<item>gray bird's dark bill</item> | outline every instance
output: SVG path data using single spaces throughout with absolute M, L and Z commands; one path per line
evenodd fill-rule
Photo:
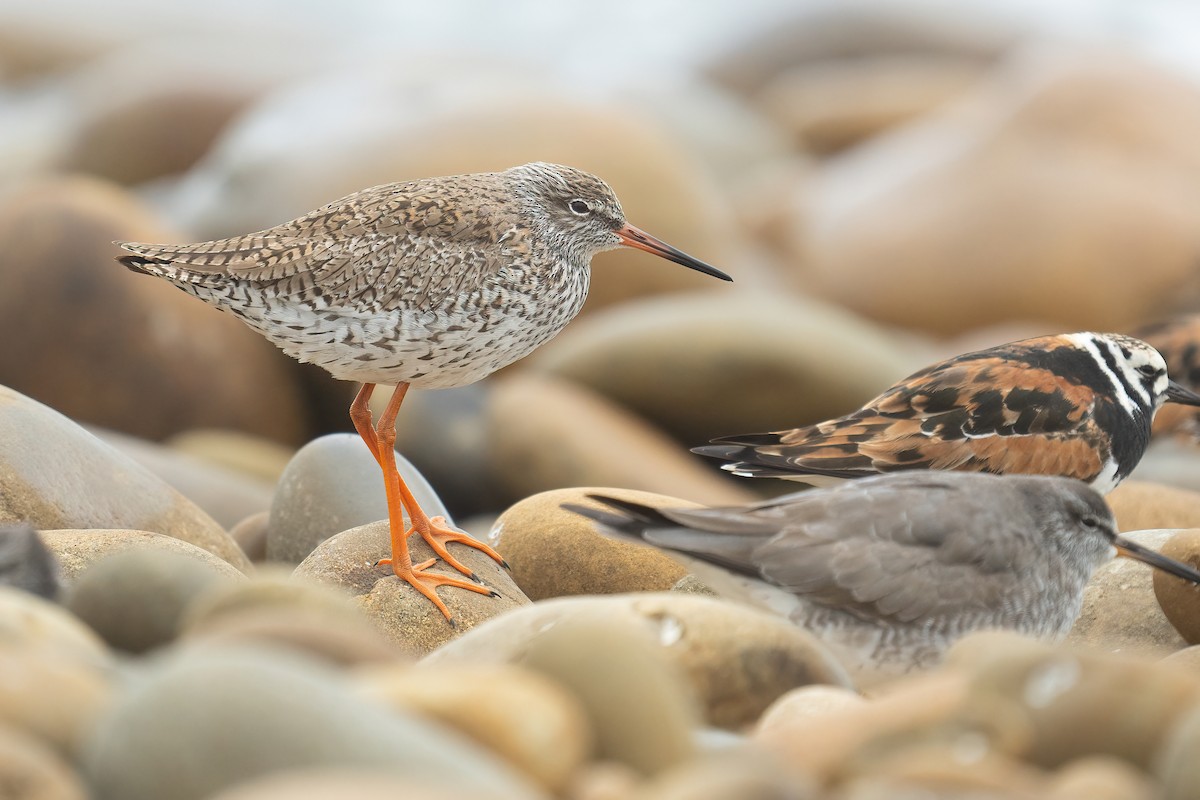
M 1200 585 L 1200 572 L 1188 565 L 1170 558 L 1158 552 L 1145 547 L 1123 537 L 1117 536 L 1113 542 L 1120 555 L 1140 561 L 1174 576 Z

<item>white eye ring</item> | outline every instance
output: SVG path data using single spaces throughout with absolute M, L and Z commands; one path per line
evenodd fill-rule
M 568 207 L 575 215 L 584 216 L 591 213 L 591 207 L 586 201 L 579 199 L 575 199 L 568 202 Z

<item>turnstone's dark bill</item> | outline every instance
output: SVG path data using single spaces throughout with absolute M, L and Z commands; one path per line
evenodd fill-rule
M 1200 314 L 1180 316 L 1141 328 L 1136 332 L 1137 336 L 1156 348 L 1166 361 L 1169 373 L 1180 384 L 1192 390 L 1200 388 Z M 1178 407 L 1166 407 L 1155 418 L 1153 428 L 1155 434 L 1173 434 L 1194 442 L 1200 442 L 1200 413 L 1193 409 Z
M 715 439 L 711 445 L 694 448 L 693 452 L 727 461 L 723 468 L 742 476 L 786 478 L 815 484 L 897 470 L 924 469 L 1055 475 L 1081 479 L 1106 494 L 1131 472 L 1146 450 L 1155 413 L 1165 401 L 1200 406 L 1200 396 L 1168 379 L 1167 366 L 1159 352 L 1143 341 L 1124 335 L 1083 332 L 1027 339 L 955 357 L 918 371 L 848 416 L 792 430 Z
M 659 509 L 602 496 L 591 497 L 608 508 L 564 506 L 598 522 L 605 531 L 657 547 L 675 556 L 719 594 L 778 612 L 822 638 L 859 676 L 893 674 L 935 664 L 954 641 L 972 631 L 999 628 L 1050 639 L 1063 637 L 1079 614 L 1084 587 L 1096 568 L 1116 554 L 1137 559 L 1185 580 L 1200 584 L 1200 572 L 1119 536 L 1112 514 L 1101 496 L 1079 480 L 1046 476 L 1002 476 L 968 473 L 917 471 L 869 477 L 832 488 L 800 492 L 754 505 L 726 508 Z

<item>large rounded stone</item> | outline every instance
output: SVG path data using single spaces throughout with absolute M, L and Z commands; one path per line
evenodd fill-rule
M 1121 531 L 1200 528 L 1200 492 L 1127 479 L 1106 497 Z
M 456 587 L 441 587 L 436 591 L 453 616 L 453 624 L 425 597 L 410 585 L 396 577 L 389 566 L 374 567 L 376 561 L 390 554 L 389 525 L 384 520 L 344 531 L 323 541 L 295 570 L 294 575 L 347 590 L 372 619 L 410 654 L 423 655 L 462 632 L 492 617 L 527 604 L 528 600 L 502 567 L 480 550 L 460 544 L 450 544 L 450 552 L 477 575 L 482 584 L 500 595 L 495 597 Z M 436 555 L 419 536 L 410 536 L 408 544 L 413 563 L 420 563 Z M 439 565 L 435 571 L 467 579 L 444 565 Z
M 144 530 L 165 534 L 205 549 L 240 569 L 249 569 L 249 561 L 227 533 L 190 501 L 142 467 L 53 410 L 0 385 L 0 439 L 6 443 L 0 454 L 0 522 L 27 521 L 41 529 L 83 529 L 90 528 Z
M 537 793 L 497 759 L 458 736 L 430 724 L 383 709 L 355 695 L 337 676 L 305 660 L 265 650 L 189 650 L 154 665 L 143 681 L 132 687 L 95 727 L 82 762 L 98 800 L 201 800 L 243 781 L 288 769 L 316 767 L 386 767 L 419 783 L 428 780 L 460 792 L 507 798 L 537 797 Z
M 458 731 L 508 760 L 511 764 L 548 791 L 560 793 L 592 752 L 592 734 L 583 705 L 559 684 L 534 671 L 513 666 L 488 664 L 484 665 L 442 665 L 436 668 L 383 665 L 362 669 L 353 677 L 365 696 L 399 710 L 435 719 Z
M 678 562 L 658 550 L 619 540 L 600 533 L 591 520 L 562 508 L 566 502 L 596 508 L 601 506 L 586 495 L 596 493 L 657 506 L 694 507 L 698 504 L 662 495 L 630 490 L 599 488 L 571 488 L 543 492 L 518 502 L 501 514 L 493 527 L 491 537 L 511 566 L 513 579 L 530 599 L 539 600 L 568 595 L 609 594 L 644 591 L 664 591 L 673 587 L 688 572 Z
M 1196 788 L 1200 783 L 1200 762 L 1194 757 L 1200 745 L 1200 704 L 1193 704 L 1183 715 L 1164 743 L 1154 768 L 1161 787 L 1160 797 L 1164 800 L 1187 800 L 1195 796 Z
M 1121 759 L 1110 756 L 1086 756 L 1070 762 L 1055 774 L 1044 796 L 1049 800 L 1152 800 L 1158 796 L 1157 788 L 1149 776 Z
M 283 472 L 271 504 L 266 537 L 266 555 L 268 560 L 299 564 L 322 542 L 338 532 L 387 518 L 388 514 L 385 489 L 381 469 L 357 434 L 330 434 L 312 441 L 298 451 Z M 448 515 L 428 481 L 405 459 L 397 454 L 396 463 L 401 475 L 421 507 L 429 516 Z
M 1154 593 L 1165 616 L 1189 645 L 1200 644 L 1200 587 L 1156 569 L 1152 577 Z M 1161 546 L 1161 552 L 1171 558 L 1194 567 L 1200 566 L 1200 530 L 1192 529 L 1174 532 Z
M 1149 655 L 1162 655 L 1183 648 L 1186 644 L 1164 614 L 1155 595 L 1154 585 L 1156 569 L 1130 558 L 1118 557 L 1097 569 L 1084 590 L 1080 614 L 1066 638 L 1067 643 L 1087 646 L 1109 652 L 1139 652 Z M 1128 538 L 1151 549 L 1159 550 L 1176 531 L 1146 530 L 1123 534 Z
M 155 439 L 180 430 L 197 427 L 231 427 L 286 441 L 304 439 L 307 423 L 289 359 L 233 317 L 211 309 L 162 280 L 132 274 L 114 260 L 120 253 L 113 240 L 176 241 L 182 237 L 161 228 L 129 195 L 105 183 L 79 178 L 59 178 L 30 184 L 0 201 L 0 274 L 21 292 L 0 292 L 0 339 L 27 344 L 0 352 L 0 382 L 40 399 L 73 418 Z
M 69 588 L 65 603 L 69 609 L 93 628 L 113 647 L 133 653 L 141 653 L 169 643 L 180 633 L 182 615 L 189 604 L 206 592 L 228 582 L 245 580 L 244 576 L 224 563 L 219 569 L 192 554 L 171 549 L 140 546 L 124 549 L 99 560 L 83 572 Z
M 622 636 L 634 635 L 656 644 L 685 677 L 700 701 L 706 719 L 712 724 L 733 729 L 754 721 L 764 709 L 780 695 L 797 686 L 813 683 L 849 685 L 844 670 L 812 636 L 779 618 L 723 600 L 675 593 L 566 598 L 540 602 L 494 619 L 425 657 L 424 663 L 522 662 L 546 632 L 559 627 L 608 625 Z
M 896 335 L 832 306 L 813 300 L 752 292 L 731 292 L 701 297 L 673 297 L 648 300 L 601 312 L 572 326 L 533 357 L 532 367 L 578 382 L 636 412 L 688 445 L 702 444 L 715 436 L 795 427 L 847 414 L 926 362 L 922 348 L 905 347 Z
M 227 529 L 251 514 L 268 510 L 271 501 L 273 484 L 144 440 L 110 431 L 93 429 L 94 434 L 144 467 L 197 505 L 216 521 Z
M 240 783 L 205 800 L 330 800 L 334 798 L 353 798 L 361 800 L 460 800 L 463 796 L 453 780 L 448 781 L 437 778 L 415 779 L 411 776 L 382 767 L 337 768 L 302 768 L 283 771 Z M 504 796 L 519 800 L 536 800 L 540 796 L 511 793 Z
M 1200 91 L 1184 77 L 1117 51 L 1020 51 L 965 100 L 868 143 L 829 163 L 811 192 L 805 230 L 799 232 L 796 253 L 808 266 L 799 278 L 828 297 L 881 321 L 950 334 L 1011 318 L 1041 320 L 1060 329 L 1124 330 L 1172 309 L 1194 306 L 1200 287 L 1194 265 L 1200 249 L 1200 160 L 1192 143 L 1200 133 Z
M 147 531 L 116 529 L 64 529 L 42 531 L 40 535 L 48 548 L 58 559 L 64 584 L 71 585 L 93 565 L 113 554 L 133 549 L 154 550 L 173 554 L 202 563 L 204 567 L 217 574 L 223 574 L 232 579 L 244 577 L 244 573 L 207 551 L 183 541 L 165 535 Z
M 488 414 L 490 437 L 489 457 L 494 478 L 514 500 L 542 491 L 573 486 L 619 486 L 718 505 L 750 502 L 758 497 L 749 486 L 717 474 L 655 427 L 614 403 L 584 387 L 567 380 L 530 374 L 510 375 L 493 387 Z

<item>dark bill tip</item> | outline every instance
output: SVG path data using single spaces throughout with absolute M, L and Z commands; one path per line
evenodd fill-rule
M 1197 394 L 1177 383 L 1169 380 L 1165 396 L 1167 401 L 1185 405 L 1200 406 L 1200 395 Z
M 1140 561 L 1174 576 L 1200 585 L 1200 572 L 1188 565 L 1170 558 L 1158 552 L 1145 547 L 1123 537 L 1117 536 L 1113 542 L 1119 555 Z
M 625 246 L 640 249 L 681 265 L 725 281 L 732 281 L 731 277 L 725 273 L 689 255 L 627 223 L 615 232 Z M 1200 404 L 1200 397 L 1197 397 L 1198 404 Z

